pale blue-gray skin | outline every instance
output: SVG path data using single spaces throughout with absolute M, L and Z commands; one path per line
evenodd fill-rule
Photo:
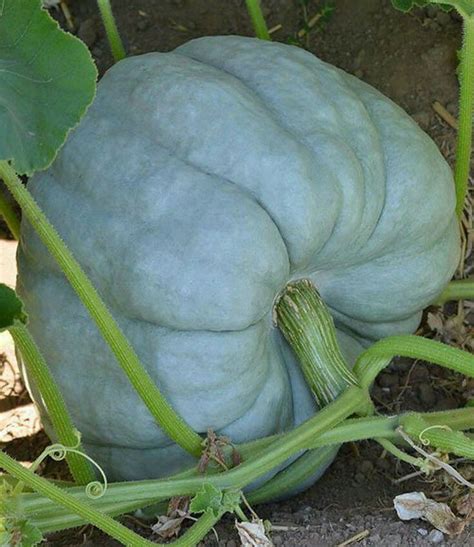
M 51 169 L 31 179 L 30 190 L 84 268 L 127 335 L 150 374 L 172 405 L 198 433 L 211 428 L 239 443 L 286 430 L 312 416 L 317 409 L 290 350 L 271 323 L 273 300 L 291 279 L 311 277 L 335 316 L 344 352 L 350 362 L 371 341 L 386 335 L 414 332 L 424 308 L 437 297 L 456 269 L 459 247 L 452 174 L 435 145 L 399 107 L 367 85 L 299 48 L 247 38 L 226 36 L 196 39 L 169 53 L 155 53 L 124 59 L 108 71 L 100 83 L 96 99 L 78 128 L 73 131 Z M 88 452 L 104 469 L 111 480 L 162 477 L 187 467 L 195 461 L 164 435 L 135 393 L 77 297 L 29 225 L 23 222 L 19 263 L 19 289 L 30 317 L 30 328 L 60 385 Z

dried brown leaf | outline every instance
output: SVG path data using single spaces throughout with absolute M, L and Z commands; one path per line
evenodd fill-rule
M 267 536 L 266 533 L 263 521 L 260 519 L 256 519 L 251 522 L 240 522 L 236 521 L 235 525 L 238 532 L 242 547 L 271 547 L 274 545 Z
M 456 535 L 461 533 L 466 525 L 466 521 L 460 519 L 454 515 L 450 508 L 446 504 L 438 502 L 426 497 L 424 493 L 420 492 L 411 492 L 394 497 L 394 506 L 399 518 L 402 520 L 421 519 L 429 522 L 440 531 L 449 535 Z

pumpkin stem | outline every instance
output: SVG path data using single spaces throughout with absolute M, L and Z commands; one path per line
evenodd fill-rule
M 336 337 L 334 322 L 328 310 L 312 282 L 307 279 L 301 279 L 287 285 L 275 306 L 275 319 L 276 323 L 298 358 L 299 363 L 306 380 L 319 406 L 324 407 L 334 400 L 348 387 L 358 385 L 357 379 L 348 366 L 340 350 Z

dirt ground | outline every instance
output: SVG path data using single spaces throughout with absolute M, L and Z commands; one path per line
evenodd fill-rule
M 298 42 L 321 58 L 350 72 L 379 89 L 407 110 L 436 141 L 449 162 L 453 162 L 455 131 L 450 124 L 457 113 L 456 51 L 460 46 L 460 20 L 455 16 L 430 7 L 407 15 L 395 11 L 388 0 L 336 0 L 332 2 L 285 0 L 262 0 L 269 27 L 276 27 L 273 40 Z M 377 444 L 369 442 L 344 446 L 328 473 L 307 492 L 286 502 L 258 507 L 257 511 L 262 518 L 270 520 L 273 526 L 272 540 L 275 545 L 294 546 L 337 546 L 362 533 L 357 544 L 379 546 L 474 545 L 474 534 L 468 530 L 456 538 L 436 534 L 430 524 L 420 521 L 400 522 L 393 509 L 393 496 L 404 492 L 423 491 L 437 500 L 450 501 L 456 488 L 442 476 L 401 480 L 414 469 L 385 455 Z M 210 34 L 253 34 L 242 0 L 114 0 L 118 24 L 129 52 L 134 55 L 154 50 L 167 51 L 192 38 Z M 377 379 L 373 394 L 381 412 L 390 413 L 406 410 L 440 410 L 462 406 L 474 393 L 474 384 L 438 368 L 406 360 L 397 362 Z M 5 387 L 0 381 L 0 426 L 8 418 L 10 426 L 3 431 L 0 442 L 8 453 L 25 462 L 33 460 L 48 442 L 35 416 L 33 408 L 14 373 L 5 365 Z M 90 48 L 102 74 L 112 63 L 94 0 L 68 0 L 77 33 Z M 438 309 L 428 310 L 423 330 L 424 334 L 472 349 L 471 308 L 468 302 L 460 317 L 457 306 L 447 307 L 442 314 Z M 119 545 L 89 527 L 49 538 L 45 545 Z M 239 543 L 230 518 L 217 525 L 215 534 L 210 534 L 202 545 L 235 547 Z M 149 526 L 126 518 L 124 522 L 148 536 Z M 47 464 L 42 473 L 55 476 L 63 472 L 55 464 Z M 323 15 L 308 33 L 304 33 L 305 23 L 318 14 Z M 474 470 L 460 463 L 462 473 L 474 477 Z M 464 273 L 471 272 L 468 246 Z M 441 106 L 442 117 L 432 108 L 435 101 Z M 325 5 L 332 5 L 335 9 L 327 15 Z M 57 18 L 64 23 L 62 13 Z

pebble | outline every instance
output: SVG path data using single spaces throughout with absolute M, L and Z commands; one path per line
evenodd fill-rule
M 446 108 L 452 115 L 457 116 L 458 114 L 458 103 L 456 102 L 450 102 L 446 104 Z
M 439 400 L 437 402 L 431 410 L 437 410 L 441 411 L 448 410 L 452 410 L 458 407 L 459 405 L 456 399 L 452 397 L 447 397 Z
M 399 380 L 398 375 L 394 374 L 386 373 L 381 373 L 378 378 L 378 382 L 381 387 L 391 387 L 395 386 L 399 384 Z
M 427 535 L 427 540 L 434 544 L 438 544 L 444 541 L 444 536 L 442 532 L 438 530 L 433 530 Z
M 360 472 L 367 476 L 371 475 L 374 471 L 374 467 L 373 463 L 369 460 L 364 460 L 360 462 L 359 466 Z
M 424 537 L 428 535 L 428 531 L 424 528 L 418 528 L 417 531 L 420 535 Z
M 384 539 L 387 545 L 393 546 L 397 546 L 402 545 L 402 538 L 400 534 L 388 534 Z
M 429 65 L 433 65 L 437 67 L 446 65 L 451 66 L 455 58 L 456 52 L 449 44 L 445 43 L 438 43 L 421 55 L 422 60 Z
M 275 535 L 271 537 L 273 538 L 272 539 L 273 545 L 279 547 L 277 546 L 283 545 L 283 538 L 279 535 Z
M 142 18 L 137 23 L 137 29 L 141 31 L 143 31 L 147 29 L 150 25 L 150 21 L 148 19 Z
M 360 472 L 357 472 L 354 477 L 354 480 L 356 484 L 361 484 L 365 482 L 366 480 L 366 478 L 364 474 Z
M 422 403 L 426 405 L 430 408 L 435 404 L 436 400 L 436 395 L 431 385 L 422 383 L 418 387 L 418 392 L 419 398 Z
M 97 30 L 95 20 L 90 18 L 83 21 L 80 25 L 78 30 L 77 35 L 88 47 L 92 47 L 97 39 Z
M 442 27 L 433 19 L 429 18 L 425 18 L 423 22 L 423 26 L 434 31 L 440 31 Z
M 426 112 L 421 111 L 423 112 L 418 112 L 412 115 L 412 118 L 417 122 L 419 126 L 423 128 L 427 128 L 430 124 L 431 118 L 430 113 Z
M 354 59 L 354 68 L 360 68 L 366 54 L 366 53 L 365 49 L 361 49 L 357 54 Z
M 392 469 L 393 467 L 392 463 L 390 462 L 388 458 L 378 458 L 376 461 L 376 466 L 380 469 L 384 471 L 388 471 Z
M 428 380 L 430 376 L 430 372 L 428 368 L 424 365 L 417 364 L 413 369 L 410 376 L 411 380 Z
M 437 12 L 436 20 L 442 27 L 446 26 L 451 23 L 451 18 L 450 14 L 442 10 L 441 10 Z

